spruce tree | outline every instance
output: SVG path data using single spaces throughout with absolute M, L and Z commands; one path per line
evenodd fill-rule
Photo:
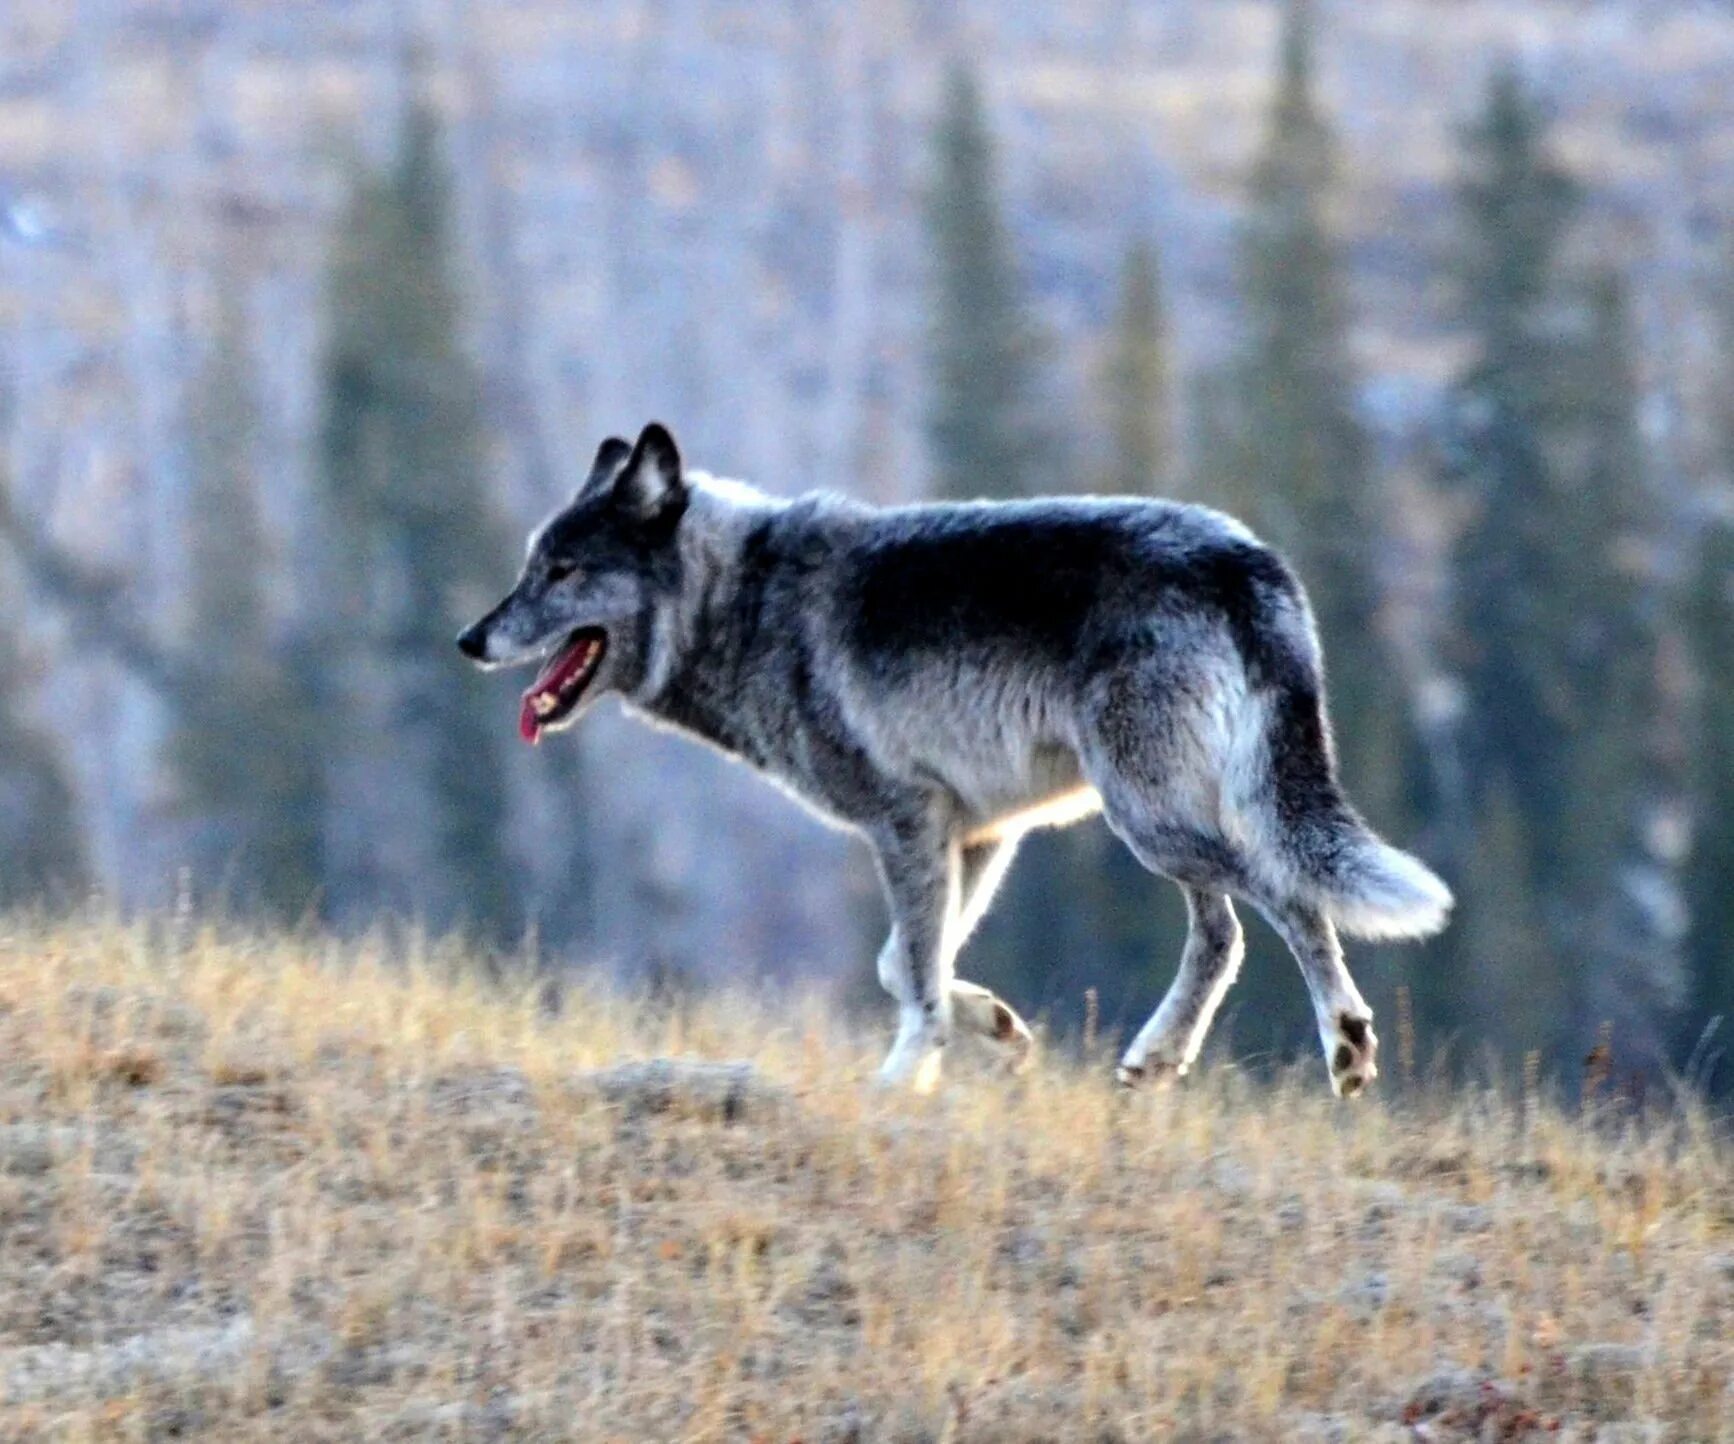
M 1683 592 L 1682 627 L 1698 685 L 1692 731 L 1690 794 L 1694 813 L 1687 895 L 1692 993 L 1684 1018 L 1688 1049 L 1711 1018 L 1722 1016 L 1721 1039 L 1734 1037 L 1734 863 L 1734 515 L 1725 511 L 1709 519 L 1700 537 L 1695 564 Z M 1734 245 L 1728 246 L 1714 313 L 1721 362 L 1711 423 L 1717 448 L 1715 456 L 1727 501 L 1734 486 Z M 1724 1065 L 1718 1078 L 1724 1088 L 1734 1088 L 1734 1069 Z
M 188 419 L 192 465 L 187 518 L 187 608 L 181 685 L 164 695 L 172 716 L 166 750 L 175 808 L 190 824 L 196 878 L 241 907 L 291 921 L 316 902 L 322 882 L 322 836 L 326 800 L 321 759 L 325 718 L 311 706 L 281 645 L 266 596 L 272 553 L 262 524 L 257 460 L 258 417 L 249 342 L 235 296 L 227 293 L 214 345 L 192 393 Z
M 1199 468 L 1188 489 L 1196 498 L 1238 515 L 1291 562 L 1309 592 L 1319 628 L 1340 773 L 1350 795 L 1380 830 L 1402 837 L 1412 832 L 1409 780 L 1420 747 L 1399 661 L 1387 638 L 1378 565 L 1386 523 L 1371 447 L 1356 413 L 1356 378 L 1351 359 L 1346 284 L 1330 217 L 1338 176 L 1335 138 L 1315 95 L 1315 20 L 1308 0 L 1290 0 L 1280 38 L 1276 80 L 1242 229 L 1236 266 L 1245 316 L 1242 338 L 1220 370 L 1201 380 L 1198 400 Z M 1263 998 L 1250 989 L 1236 1003 L 1249 1018 L 1251 1040 L 1305 1036 L 1304 1010 L 1282 1005 L 1293 964 L 1273 937 L 1256 926 L 1249 934 L 1249 974 L 1274 980 Z M 1356 970 L 1376 1009 L 1389 1007 L 1402 955 L 1361 951 Z
M 1688 992 L 1677 923 L 1685 880 L 1677 859 L 1651 845 L 1647 820 L 1658 806 L 1673 806 L 1687 781 L 1662 742 L 1662 632 L 1674 590 L 1661 574 L 1656 520 L 1663 510 L 1650 480 L 1638 414 L 1641 396 L 1636 335 L 1627 282 L 1618 269 L 1598 263 L 1571 277 L 1585 331 L 1578 366 L 1566 374 L 1568 466 L 1577 483 L 1559 543 L 1568 553 L 1568 590 L 1558 601 L 1577 616 L 1568 663 L 1573 708 L 1571 772 L 1562 835 L 1568 844 L 1564 875 L 1568 894 L 1597 901 L 1576 908 L 1565 932 L 1568 947 L 1590 963 L 1590 985 L 1578 1009 L 1580 1036 L 1614 1019 L 1629 1061 L 1662 1062 L 1673 1014 Z
M 20 685 L 26 674 L 24 660 L 9 630 L 0 628 L 0 909 L 62 900 L 84 888 L 88 876 L 75 795 L 57 747 L 24 711 Z
M 1541 114 L 1512 74 L 1493 78 L 1485 113 L 1469 133 L 1469 177 L 1462 192 L 1466 239 L 1462 272 L 1464 311 L 1475 350 L 1455 397 L 1461 428 L 1457 467 L 1476 509 L 1456 548 L 1456 595 L 1466 703 L 1461 743 L 1483 834 L 1492 796 L 1508 795 L 1522 816 L 1544 945 L 1523 988 L 1533 1027 L 1506 1016 L 1495 1022 L 1514 1052 L 1551 1047 L 1561 1055 L 1593 1035 L 1603 1010 L 1618 1008 L 1626 1037 L 1634 1023 L 1649 1044 L 1677 987 L 1670 944 L 1628 899 L 1626 878 L 1638 856 L 1638 822 L 1654 740 L 1653 686 L 1656 655 L 1642 459 L 1636 424 L 1636 365 L 1623 285 L 1610 271 L 1574 268 L 1565 252 L 1577 199 L 1574 185 L 1548 156 Z M 1506 959 L 1465 957 L 1469 977 L 1511 967 Z M 1467 912 L 1496 904 L 1466 896 Z
M 927 429 L 934 470 L 933 493 L 940 498 L 1017 497 L 1050 489 L 1051 438 L 1042 423 L 1038 370 L 1043 344 L 1023 294 L 1011 236 L 1000 207 L 995 151 L 978 83 L 972 71 L 959 63 L 949 73 L 934 143 L 934 168 L 924 206 L 933 264 L 929 350 L 930 394 Z
M 396 157 L 382 172 L 361 178 L 343 222 L 330 279 L 330 332 L 323 367 L 325 406 L 320 462 L 334 537 L 345 553 L 337 589 L 361 610 L 360 625 L 342 617 L 325 640 L 329 649 L 348 653 L 339 687 L 357 700 L 371 702 L 380 721 L 361 744 L 364 767 L 381 771 L 396 800 L 406 788 L 424 808 L 430 874 L 384 880 L 426 920 L 440 926 L 462 920 L 500 937 L 522 925 L 523 907 L 507 850 L 505 739 L 497 690 L 453 660 L 451 639 L 511 570 L 511 547 L 485 496 L 479 372 L 465 351 L 451 234 L 450 197 L 436 116 L 418 99 L 408 108 Z
M 1355 413 L 1355 375 L 1350 359 L 1345 284 L 1328 216 L 1337 172 L 1334 138 L 1314 96 L 1314 22 L 1308 0 L 1293 0 L 1281 41 L 1277 85 L 1254 178 L 1239 263 L 1248 334 L 1234 374 L 1239 495 L 1222 499 L 1291 560 L 1310 592 L 1322 639 L 1341 770 L 1351 793 L 1378 826 L 1397 831 L 1403 827 L 1404 772 L 1413 744 L 1399 666 L 1384 638 L 1377 561 L 1384 527 L 1370 447 Z
M 1170 369 L 1156 249 L 1147 241 L 1136 242 L 1127 251 L 1120 278 L 1118 302 L 1103 383 L 1111 448 L 1103 488 L 1111 494 L 1159 494 L 1165 491 L 1172 459 L 1169 414 Z
M 1558 326 L 1560 252 L 1576 202 L 1576 187 L 1548 155 L 1543 143 L 1543 120 L 1512 73 L 1500 70 L 1493 78 L 1484 114 L 1468 133 L 1468 176 L 1459 193 L 1464 222 L 1461 282 L 1463 317 L 1475 348 L 1470 366 L 1457 383 L 1454 405 L 1462 426 L 1456 468 L 1474 492 L 1478 511 L 1458 546 L 1456 587 L 1464 641 L 1471 722 L 1465 733 L 1467 771 L 1484 786 L 1497 774 L 1513 789 L 1526 816 L 1539 820 L 1560 811 L 1559 772 L 1551 765 L 1559 718 L 1551 712 L 1559 693 L 1549 673 L 1568 652 L 1556 632 L 1569 618 L 1550 603 L 1561 593 L 1564 551 L 1555 545 L 1565 483 L 1554 472 L 1550 443 L 1559 415 L 1555 382 L 1572 357 Z
M 1734 1027 L 1734 833 L 1734 520 L 1722 519 L 1711 524 L 1703 536 L 1685 611 L 1686 634 L 1698 675 L 1699 694 L 1694 738 L 1691 792 L 1695 810 L 1695 829 L 1688 883 L 1692 994 L 1687 1023 L 1694 1032 L 1716 1015 L 1724 1017 L 1724 1039 Z
M 1561 377 L 1560 470 L 1567 479 L 1552 544 L 1562 555 L 1560 592 L 1551 600 L 1561 619 L 1561 674 L 1552 685 L 1570 712 L 1563 722 L 1573 741 L 1572 770 L 1563 792 L 1566 881 L 1578 889 L 1603 885 L 1607 868 L 1630 844 L 1653 741 L 1656 652 L 1653 514 L 1636 414 L 1639 397 L 1633 328 L 1626 285 L 1619 273 L 1599 266 L 1569 284 L 1586 332 Z

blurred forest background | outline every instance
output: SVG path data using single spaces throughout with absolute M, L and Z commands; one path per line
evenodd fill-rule
M 0 522 L 0 903 L 74 899 L 93 888 L 131 907 L 175 901 L 352 930 L 389 915 L 535 949 L 548 963 L 698 980 L 770 974 L 865 990 L 882 917 L 866 857 L 740 769 L 606 712 L 535 752 L 515 744 L 515 683 L 468 672 L 451 637 L 511 581 L 524 531 L 574 488 L 598 439 L 665 419 L 696 465 L 787 493 L 823 486 L 878 500 L 1094 490 L 1189 496 L 1236 511 L 1292 556 L 1316 598 L 1348 785 L 1380 828 L 1440 866 L 1462 898 L 1455 927 L 1428 948 L 1356 950 L 1355 971 L 1388 1026 L 1406 1012 L 1421 1061 L 1539 1058 L 1565 1078 L 1608 1033 L 1618 1066 L 1734 1087 L 1711 1023 L 1734 1006 L 1734 11 L 1688 0 L 1036 1 L 840 0 L 12 0 L 0 15 Z M 1136 1026 L 1173 973 L 1183 921 L 1179 902 L 1095 826 L 1032 842 L 964 969 L 1068 1030 L 1095 988 L 1103 1027 Z M 1262 929 L 1224 1030 L 1242 1057 L 1285 1049 L 1308 1033 L 1303 988 Z

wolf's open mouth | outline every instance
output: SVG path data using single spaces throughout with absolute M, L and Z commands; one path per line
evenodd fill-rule
M 582 698 L 606 651 L 607 637 L 602 629 L 588 628 L 575 631 L 543 666 L 530 688 L 523 694 L 519 722 L 521 736 L 530 743 L 537 743 L 543 730 L 556 725 L 570 715 Z

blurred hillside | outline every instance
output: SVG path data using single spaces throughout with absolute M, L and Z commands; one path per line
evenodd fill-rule
M 9 469 L 17 507 L 124 599 L 128 618 L 197 652 L 187 574 L 199 444 L 188 424 L 229 316 L 255 377 L 256 429 L 241 444 L 261 496 L 255 571 L 276 637 L 302 625 L 320 537 L 321 360 L 345 301 L 331 284 L 356 174 L 389 162 L 412 97 L 432 104 L 451 185 L 454 261 L 480 413 L 479 475 L 508 532 L 520 533 L 572 489 L 596 440 L 657 415 L 674 425 L 694 463 L 784 492 L 827 486 L 882 500 L 927 495 L 935 472 L 924 429 L 931 248 L 920 208 L 945 63 L 972 61 L 997 135 L 1007 214 L 1033 309 L 1051 345 L 1039 401 L 1062 436 L 1048 490 L 1089 488 L 1109 458 L 1098 390 L 1127 245 L 1155 241 L 1171 348 L 1174 476 L 1209 463 L 1192 394 L 1244 339 L 1236 247 L 1271 98 L 1281 11 L 1273 4 L 1052 0 L 1020 5 L 726 3 L 722 0 L 516 0 L 502 4 L 14 0 L 0 16 L 0 198 L 49 231 L 47 244 L 0 243 L 0 331 Z M 1426 485 L 1444 397 L 1469 350 L 1448 274 L 1462 136 L 1496 63 L 1513 62 L 1552 119 L 1551 147 L 1585 190 L 1571 249 L 1620 268 L 1631 291 L 1637 415 L 1662 518 L 1661 569 L 1686 567 L 1690 519 L 1724 478 L 1714 433 L 1719 351 L 1710 316 L 1734 190 L 1734 13 L 1706 3 L 1344 0 L 1318 7 L 1317 90 L 1339 145 L 1329 216 L 1346 274 L 1351 399 L 1400 543 L 1379 583 L 1421 701 L 1453 696 L 1433 630 L 1458 511 Z M 583 782 L 516 751 L 501 762 L 510 855 L 554 950 L 678 971 L 846 971 L 868 955 L 875 904 L 861 859 L 737 769 L 607 716 L 567 743 Z M 130 901 L 166 899 L 189 864 L 189 828 L 164 773 L 164 696 L 23 579 L 0 569 L 0 592 L 18 616 L 25 711 L 64 748 L 96 879 Z M 415 873 L 414 817 L 350 837 L 345 872 Z M 382 882 L 325 908 L 353 922 L 382 906 L 427 913 L 427 900 Z M 383 817 L 398 779 L 378 773 L 355 781 Z M 226 878 L 191 869 L 191 891 L 221 898 Z M 500 687 L 496 723 L 510 733 L 510 687 Z M 457 602 L 489 601 L 478 577 Z
M 89 246 L 80 264 L 8 258 L 5 300 L 22 431 L 52 399 L 95 437 L 157 436 L 209 317 L 211 276 L 241 268 L 272 352 L 272 421 L 292 437 L 304 432 L 319 276 L 351 148 L 382 154 L 397 123 L 407 47 L 420 48 L 447 117 L 475 269 L 478 345 L 503 394 L 495 398 L 502 431 L 531 413 L 557 448 L 657 408 L 681 421 L 698 454 L 722 471 L 907 496 L 925 467 L 914 423 L 922 246 L 915 203 L 941 62 L 963 52 L 982 69 L 1006 156 L 1007 197 L 1042 311 L 1067 339 L 1099 334 L 1110 310 L 1113 261 L 1128 234 L 1149 230 L 1161 241 L 1183 357 L 1196 364 L 1219 352 L 1236 314 L 1228 259 L 1267 96 L 1279 8 L 1262 2 L 1135 6 L 1118 0 L 1057 0 L 1025 7 L 686 3 L 170 5 L 111 0 L 84 7 L 9 5 L 0 96 L 0 160 L 8 186 L 40 200 Z M 1558 151 L 1594 190 L 1597 246 L 1638 267 L 1655 330 L 1668 327 L 1681 365 L 1694 338 L 1672 332 L 1711 259 L 1734 174 L 1734 16 L 1705 3 L 1390 3 L 1322 6 L 1321 88 L 1342 140 L 1346 180 L 1338 202 L 1373 413 L 1400 426 L 1410 389 L 1441 381 L 1452 352 L 1437 276 L 1460 129 L 1492 62 L 1515 58 L 1555 112 Z M 519 475 L 509 497 L 531 511 L 547 502 Z

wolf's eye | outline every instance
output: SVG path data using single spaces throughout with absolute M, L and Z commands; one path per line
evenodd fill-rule
M 548 577 L 550 582 L 557 583 L 566 579 L 573 575 L 577 568 L 574 562 L 562 559 L 551 562 L 548 568 Z

